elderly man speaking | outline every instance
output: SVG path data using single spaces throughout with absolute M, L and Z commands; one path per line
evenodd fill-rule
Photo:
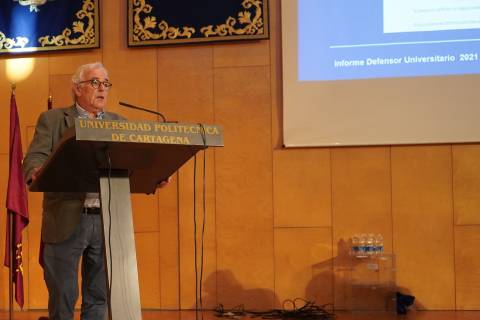
M 107 307 L 107 295 L 104 260 L 104 243 L 102 233 L 100 202 L 98 193 L 50 192 L 45 192 L 43 202 L 42 229 L 42 241 L 44 245 L 42 258 L 44 269 L 44 276 L 49 294 L 48 310 L 50 319 L 61 320 L 74 319 L 74 307 L 78 297 L 77 275 L 80 258 L 82 258 L 82 296 L 81 319 L 90 319 L 101 320 L 105 318 Z M 39 170 L 62 136 L 65 130 L 73 125 L 76 118 L 111 119 L 124 119 L 119 115 L 105 111 L 109 91 L 112 87 L 106 68 L 100 63 L 81 65 L 72 77 L 72 93 L 75 102 L 71 107 L 53 109 L 43 113 L 39 116 L 34 136 L 23 162 L 25 180 L 28 184 L 36 179 Z

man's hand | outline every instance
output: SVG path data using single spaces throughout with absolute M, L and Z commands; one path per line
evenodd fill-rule
M 166 186 L 170 183 L 172 178 L 170 177 L 166 178 L 168 179 L 162 181 L 157 184 L 157 188 L 162 188 Z
M 41 168 L 42 167 L 37 167 L 35 168 L 34 168 L 32 173 L 30 181 L 33 182 L 37 179 L 39 172 Z

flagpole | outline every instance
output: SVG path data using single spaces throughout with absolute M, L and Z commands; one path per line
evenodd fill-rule
M 14 230 L 14 213 L 7 209 L 9 220 L 9 235 L 10 251 L 9 255 L 10 255 L 9 281 L 9 320 L 13 320 L 13 289 L 14 261 L 15 254 L 14 249 L 15 247 L 13 234 Z M 15 95 L 16 84 L 12 82 L 11 87 L 12 91 L 12 95 Z

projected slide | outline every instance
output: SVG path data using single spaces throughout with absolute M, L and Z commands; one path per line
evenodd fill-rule
M 354 79 L 419 76 L 469 74 L 480 73 L 480 0 L 363 0 L 359 1 L 339 0 L 299 0 L 298 11 L 298 80 L 305 81 Z
M 396 0 L 383 0 L 383 11 L 384 33 L 407 32 L 433 31 L 463 29 L 471 29 L 480 28 L 480 0 L 404 0 L 400 1 Z

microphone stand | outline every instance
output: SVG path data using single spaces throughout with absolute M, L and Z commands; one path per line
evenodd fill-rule
M 120 105 L 130 108 L 139 110 L 157 115 L 161 117 L 164 123 L 168 122 L 167 121 L 165 117 L 162 113 L 148 109 L 136 106 L 123 102 L 120 101 L 119 104 Z

